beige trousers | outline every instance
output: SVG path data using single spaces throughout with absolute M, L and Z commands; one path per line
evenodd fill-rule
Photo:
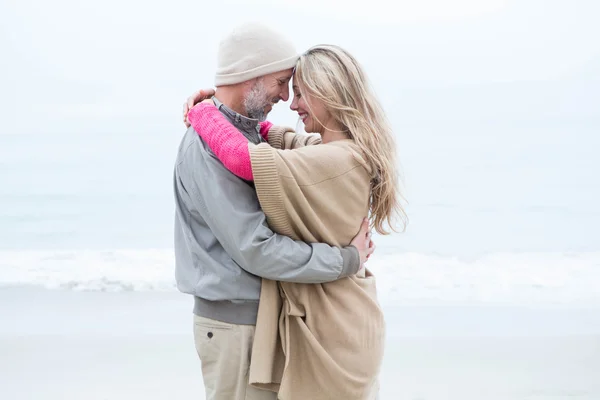
M 251 325 L 236 325 L 201 317 L 194 315 L 194 332 L 195 346 L 202 365 L 202 371 L 207 400 L 277 400 L 277 393 L 256 389 L 248 384 L 249 378 L 248 374 L 255 327 Z

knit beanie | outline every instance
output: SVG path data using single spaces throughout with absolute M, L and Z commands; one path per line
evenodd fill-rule
M 215 80 L 215 86 L 230 85 L 235 84 L 272 73 L 289 69 L 294 67 L 299 57 L 292 42 L 279 33 L 264 25 L 257 23 L 246 23 L 236 28 L 225 38 L 220 43 L 218 53 L 218 65 Z

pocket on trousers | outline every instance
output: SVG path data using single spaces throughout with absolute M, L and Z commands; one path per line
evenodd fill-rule
M 202 371 L 205 389 L 207 393 L 235 393 L 236 390 L 237 380 L 232 372 L 231 362 L 239 359 L 238 339 L 239 329 L 234 325 L 199 317 L 194 317 L 194 332 L 195 346 L 202 365 Z M 223 397 L 216 396 L 221 400 Z M 212 397 L 207 395 L 207 399 Z
M 235 326 L 227 323 L 195 316 L 194 321 L 194 336 L 196 349 L 200 358 L 203 363 L 212 363 L 222 352 L 226 351 L 227 344 L 230 342 L 231 336 L 235 334 L 234 330 Z

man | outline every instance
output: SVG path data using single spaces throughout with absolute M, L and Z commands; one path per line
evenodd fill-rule
M 174 171 L 174 188 L 176 204 L 175 235 L 176 277 L 179 290 L 194 296 L 194 333 L 196 348 L 201 361 L 206 397 L 211 400 L 276 399 L 276 393 L 259 390 L 248 385 L 248 372 L 262 277 L 274 280 L 307 283 L 327 282 L 355 274 L 372 251 L 367 223 L 348 247 L 341 249 L 322 244 L 308 244 L 275 234 L 269 229 L 252 184 L 230 174 L 191 127 L 186 133 L 180 145 Z M 221 111 L 253 144 L 262 141 L 258 124 L 279 100 L 288 100 L 290 80 L 298 57 L 293 45 L 280 34 L 259 24 L 248 24 L 239 27 L 220 43 L 214 100 Z

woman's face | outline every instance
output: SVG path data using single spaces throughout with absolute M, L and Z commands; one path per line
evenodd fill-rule
M 296 111 L 303 122 L 307 133 L 318 133 L 322 134 L 324 129 L 322 124 L 326 124 L 330 116 L 326 110 L 324 105 L 321 101 L 309 96 L 303 97 L 301 93 L 299 83 L 295 76 L 294 78 L 293 85 L 293 100 L 291 106 L 290 105 L 291 110 Z

